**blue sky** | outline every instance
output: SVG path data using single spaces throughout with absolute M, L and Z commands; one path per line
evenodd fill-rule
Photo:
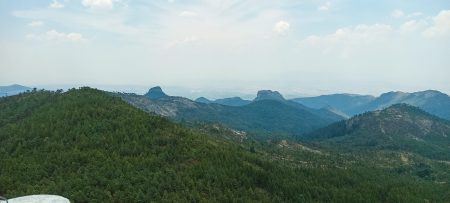
M 43 87 L 88 85 L 120 90 L 143 92 L 148 86 L 159 85 L 168 88 L 170 93 L 188 96 L 204 94 L 212 98 L 234 94 L 246 95 L 252 94 L 259 89 L 274 89 L 288 95 L 313 95 L 340 92 L 375 94 L 391 90 L 408 91 L 436 89 L 450 94 L 450 1 L 386 0 L 370 1 L 342 0 L 330 1 L 308 0 L 254 0 L 242 1 L 196 0 L 192 1 L 170 0 L 143 1 L 139 0 L 40 0 L 33 1 L 16 0 L 0 0 L 0 85 L 15 83 Z

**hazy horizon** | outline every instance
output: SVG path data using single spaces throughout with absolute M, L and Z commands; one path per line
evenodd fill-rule
M 152 86 L 162 86 L 167 93 L 192 98 L 199 95 L 214 99 L 229 96 L 251 97 L 257 90 L 266 89 L 279 91 L 288 97 L 309 96 L 337 93 L 368 94 L 376 96 L 387 91 L 416 92 L 430 89 L 450 93 L 450 25 L 450 1 L 440 0 L 431 2 L 422 0 L 406 1 L 345 1 L 341 0 L 319 1 L 315 0 L 255 1 L 250 0 L 238 1 L 203 0 L 182 1 L 172 0 L 145 1 L 137 0 L 76 0 L 10 1 L 0 0 L 0 55 L 0 85 L 19 84 L 38 87 L 75 86 L 103 87 L 110 90 L 142 93 Z
M 259 90 L 271 90 L 280 92 L 286 99 L 290 99 L 304 97 L 311 97 L 324 95 L 339 94 L 367 95 L 377 97 L 384 93 L 391 92 L 401 92 L 410 93 L 431 90 L 436 90 L 448 95 L 450 93 L 435 89 L 424 89 L 407 91 L 403 90 L 397 90 L 393 89 L 380 92 L 376 94 L 356 92 L 323 92 L 317 91 L 317 93 L 310 93 L 290 91 L 281 91 L 277 89 L 266 89 L 262 88 L 248 89 L 219 89 L 211 90 L 199 88 L 191 88 L 179 86 L 162 86 L 157 84 L 148 86 L 142 85 L 109 85 L 87 84 L 80 84 L 42 85 L 35 85 L 13 84 L 0 84 L 0 86 L 17 85 L 22 85 L 33 88 L 52 90 L 54 91 L 58 89 L 67 90 L 71 88 L 77 88 L 86 86 L 106 91 L 115 92 L 135 93 L 141 95 L 147 93 L 150 88 L 160 86 L 165 93 L 171 96 L 182 96 L 194 100 L 200 97 L 204 97 L 211 100 L 233 97 L 237 96 L 246 99 L 251 100 L 255 98 Z

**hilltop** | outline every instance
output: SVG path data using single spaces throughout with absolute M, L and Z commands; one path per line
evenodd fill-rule
M 343 148 L 363 150 L 372 149 L 384 149 L 401 150 L 415 152 L 431 158 L 450 160 L 450 121 L 439 118 L 420 109 L 406 104 L 396 104 L 384 109 L 366 113 L 355 116 L 347 120 L 338 122 L 329 126 L 311 133 L 307 137 L 327 143 L 331 143 L 335 146 Z

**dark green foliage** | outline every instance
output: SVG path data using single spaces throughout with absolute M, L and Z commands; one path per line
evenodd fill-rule
M 446 201 L 450 200 L 449 183 L 438 184 L 428 179 L 436 177 L 447 177 L 443 171 L 442 175 L 436 176 L 445 166 L 426 165 L 413 172 L 407 167 L 401 173 L 378 166 L 378 162 L 371 164 L 361 158 L 306 151 L 297 148 L 290 150 L 276 147 L 269 144 L 247 143 L 238 144 L 202 134 L 201 130 L 189 129 L 162 118 L 150 115 L 125 103 L 121 99 L 88 87 L 61 93 L 38 91 L 0 99 L 0 195 L 10 197 L 40 193 L 60 194 L 75 202 L 303 202 L 308 201 L 331 202 L 422 202 L 426 200 L 433 202 Z M 254 147 L 254 153 L 250 152 L 250 146 Z
M 342 117 L 323 109 L 318 110 L 308 108 L 300 104 L 294 102 L 283 100 L 262 100 L 253 102 L 247 105 L 239 106 L 228 106 L 211 103 L 209 104 L 194 102 L 188 99 L 180 97 L 167 97 L 151 100 L 144 96 L 128 94 L 116 94 L 131 104 L 146 111 L 165 116 L 180 121 L 198 122 L 221 123 L 235 129 L 242 130 L 256 134 L 279 134 L 300 135 L 314 130 L 342 119 Z
M 450 160 L 450 122 L 427 113 L 418 108 L 404 104 L 397 104 L 380 111 L 370 112 L 356 116 L 348 120 L 335 123 L 329 126 L 314 132 L 306 136 L 309 139 L 336 146 L 349 150 L 386 149 L 414 152 L 433 159 L 441 159 Z

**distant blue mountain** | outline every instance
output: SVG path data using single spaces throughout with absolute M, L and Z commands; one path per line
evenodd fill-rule
M 253 100 L 255 101 L 268 100 L 285 101 L 284 97 L 277 91 L 267 90 L 260 90 L 259 92 L 258 90 L 257 97 Z
M 223 105 L 228 106 L 241 106 L 246 105 L 251 103 L 253 101 L 247 100 L 245 100 L 239 97 L 233 97 L 220 99 L 214 100 L 208 100 L 208 99 L 204 97 L 200 97 L 195 100 L 195 101 L 201 103 L 209 104 L 210 103 L 214 103 Z
M 432 90 L 426 90 L 428 91 L 423 91 L 411 93 L 401 92 L 388 92 L 383 94 L 378 97 L 359 95 L 342 94 L 326 95 L 316 97 L 298 98 L 291 100 L 312 108 L 323 108 L 327 106 L 337 109 L 351 116 L 369 111 L 378 110 L 388 107 L 395 104 L 403 103 L 418 107 L 427 112 L 448 120 L 450 120 L 450 98 L 448 95 L 438 91 Z
M 214 102 L 204 97 L 200 97 L 196 99 L 195 98 L 195 102 L 208 104 Z
M 145 96 L 151 99 L 160 99 L 158 98 L 168 97 L 168 95 L 167 95 L 162 91 L 161 87 L 157 86 L 152 88 L 143 96 Z
M 382 109 L 394 104 L 403 103 L 418 107 L 422 109 L 427 112 L 448 120 L 450 120 L 450 98 L 448 95 L 438 91 L 432 90 L 426 90 L 428 91 L 423 91 L 411 93 L 399 92 L 390 92 L 383 94 L 379 97 L 358 109 L 359 112 L 363 112 Z
M 0 86 L 0 97 L 6 96 L 10 96 L 18 94 L 24 92 L 32 90 L 32 88 L 16 84 L 12 85 L 6 86 Z
M 215 100 L 214 103 L 223 104 L 221 105 L 236 106 L 241 106 L 246 105 L 251 103 L 253 101 L 247 100 L 245 100 L 239 97 L 229 97 L 231 98 L 227 98 L 219 99 Z
M 374 96 L 365 95 L 345 94 L 333 94 L 329 95 L 325 95 L 314 97 L 296 98 L 291 100 L 300 103 L 311 108 L 326 108 L 330 107 L 338 110 L 348 115 L 354 115 L 360 113 L 360 108 L 365 105 L 374 100 L 376 100 Z

